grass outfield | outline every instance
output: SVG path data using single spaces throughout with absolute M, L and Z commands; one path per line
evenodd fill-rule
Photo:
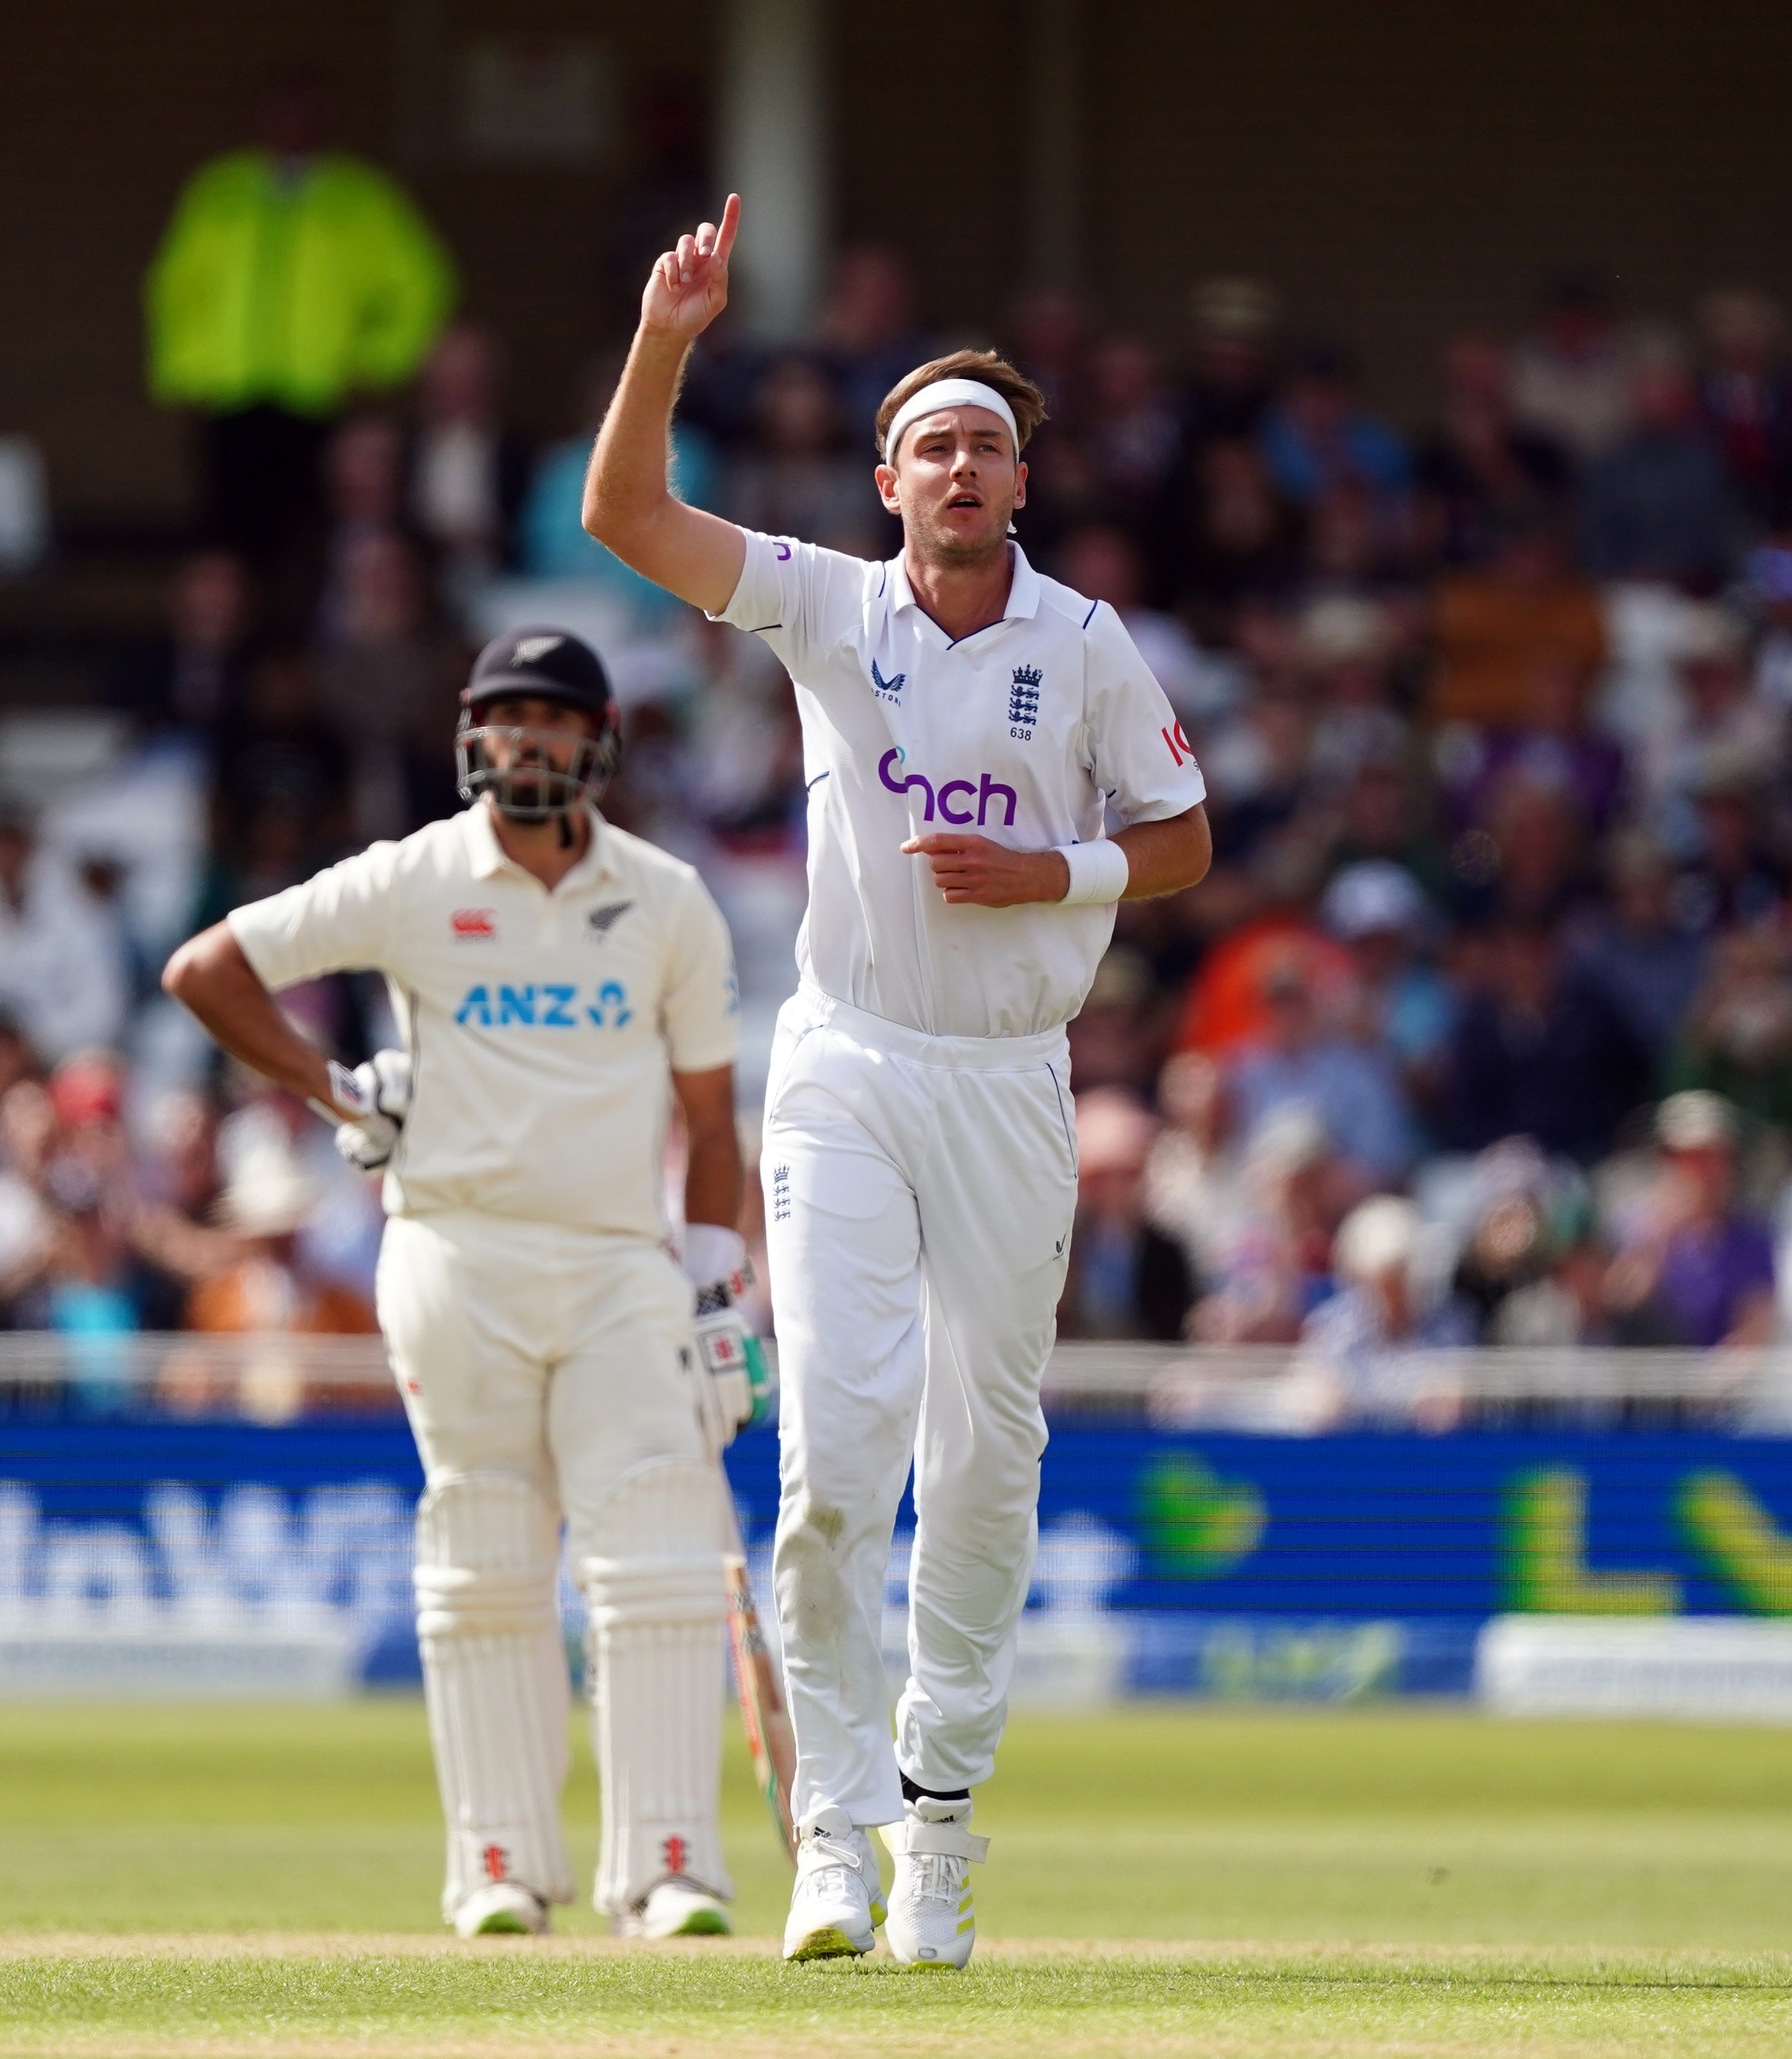
M 557 1943 L 445 1945 L 435 1917 L 440 1838 L 420 1704 L 396 1699 L 312 1709 L 0 1707 L 0 2053 L 1061 2053 L 1669 2055 L 1792 2053 L 1792 1737 L 1762 1730 L 1501 1723 L 1465 1713 L 1133 1711 L 1094 1718 L 1018 1717 L 978 1817 L 996 1842 L 976 1880 L 984 1945 L 964 1978 L 903 1977 L 886 1964 L 784 1969 L 770 1954 L 789 1880 L 737 1750 L 730 1757 L 726 1809 L 743 1943 L 639 1953 L 611 1949 L 587 1907 L 560 1913 Z M 567 1814 L 587 1878 L 595 1836 L 595 1790 L 581 1748 Z

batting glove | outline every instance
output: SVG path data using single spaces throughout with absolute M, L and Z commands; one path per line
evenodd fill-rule
M 763 1347 L 739 1307 L 755 1279 L 740 1236 L 712 1225 L 692 1225 L 687 1229 L 685 1265 L 698 1291 L 694 1327 L 699 1359 L 699 1412 L 711 1449 L 724 1449 L 740 1428 L 768 1420 L 773 1410 L 773 1391 Z
M 332 1100 L 338 1108 L 355 1109 L 355 1117 L 336 1127 L 333 1140 L 341 1157 L 365 1173 L 384 1168 L 393 1153 L 409 1108 L 412 1089 L 411 1056 L 401 1049 L 383 1049 L 351 1072 L 333 1061 L 329 1067 Z

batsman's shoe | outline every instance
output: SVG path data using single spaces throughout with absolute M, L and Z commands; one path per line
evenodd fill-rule
M 512 1881 L 497 1881 L 474 1889 L 457 1905 L 453 1920 L 456 1934 L 464 1938 L 495 1934 L 545 1934 L 549 1928 L 548 1910 L 544 1902 L 528 1889 Z
M 784 1941 L 784 1957 L 792 1961 L 862 1954 L 874 1949 L 875 1926 L 885 1916 L 876 1854 L 866 1832 L 852 1826 L 845 1810 L 832 1808 L 823 1811 L 801 1837 L 797 1857 L 797 1877 Z
M 637 1905 L 616 1920 L 615 1929 L 617 1935 L 646 1939 L 730 1934 L 731 1926 L 723 1902 L 695 1883 L 679 1877 L 670 1877 L 657 1883 Z
M 960 1969 L 969 1961 L 975 1942 L 974 1910 L 967 1867 L 986 1857 L 989 1840 L 967 1830 L 973 1807 L 968 1798 L 946 1801 L 924 1796 L 905 1803 L 904 1819 L 882 1833 L 895 1859 L 886 1935 L 893 1955 L 902 1965 L 928 1969 Z

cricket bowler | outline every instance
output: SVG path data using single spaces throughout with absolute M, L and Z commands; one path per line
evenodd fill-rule
M 731 196 L 720 221 L 685 236 L 652 269 L 627 367 L 594 450 L 584 507 L 586 528 L 639 572 L 718 618 L 763 636 L 791 675 L 801 717 L 808 792 L 809 906 L 798 950 L 801 987 L 781 1015 L 769 1086 L 762 1168 L 784 1410 L 775 1585 L 798 1756 L 792 1806 L 801 1842 L 784 1952 L 797 1960 L 868 1952 L 885 1914 L 869 1826 L 882 1826 L 895 1857 L 886 1936 L 898 1961 L 962 1967 L 976 1936 L 967 1869 L 987 1842 L 971 1832 L 972 1790 L 991 1774 L 1036 1545 L 1043 1371 L 1053 1343 L 1077 1192 L 1066 1035 L 1111 936 L 1117 902 L 1176 892 L 1201 879 L 1211 858 L 1201 775 L 1167 700 L 1114 611 L 1036 572 L 1009 532 L 1027 487 L 1022 448 L 1045 412 L 1039 388 L 994 352 L 962 352 L 915 369 L 878 410 L 875 491 L 904 525 L 903 550 L 883 564 L 751 532 L 679 502 L 667 488 L 667 429 L 687 351 L 723 307 L 740 202 Z M 910 1672 L 891 1731 L 878 1635 L 893 1522 L 912 1463 L 917 1528 L 910 1572 Z
M 432 1744 L 448 1830 L 444 1916 L 460 1934 L 540 1930 L 575 1888 L 559 1821 L 570 1687 L 556 1599 L 561 1533 L 588 1610 L 588 1675 L 603 1817 L 595 1902 L 625 1935 L 725 1932 L 730 1885 L 717 1828 L 726 1519 L 715 1454 L 752 1412 L 737 1297 L 744 1279 L 733 1083 L 739 1012 L 729 936 L 692 868 L 603 820 L 595 803 L 619 758 L 618 711 L 598 656 L 569 633 L 523 629 L 486 647 L 464 692 L 456 747 L 465 811 L 333 865 L 302 885 L 237 910 L 175 953 L 163 981 L 227 1051 L 339 1121 L 338 1146 L 364 1169 L 384 1169 L 376 1308 L 426 1475 L 416 1531 L 417 1622 Z M 290 1026 L 272 995 L 289 984 L 350 968 L 378 970 L 388 982 L 404 1045 L 350 1071 L 322 1057 Z M 661 1199 L 663 1139 L 675 1100 L 689 1136 L 683 1269 L 669 1254 Z

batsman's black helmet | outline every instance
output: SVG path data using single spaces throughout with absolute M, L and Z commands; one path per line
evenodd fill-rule
M 520 627 L 492 639 L 480 653 L 461 696 L 456 751 L 460 794 L 468 800 L 488 791 L 500 811 L 516 821 L 541 822 L 595 798 L 615 772 L 620 757 L 620 714 L 601 659 L 587 643 L 566 630 L 544 626 Z M 563 771 L 546 762 L 540 731 L 508 725 L 496 729 L 486 721 L 486 711 L 497 701 L 528 697 L 581 711 L 591 719 L 595 735 L 579 745 Z M 494 763 L 488 740 L 496 734 L 508 739 L 504 764 Z
M 604 667 L 595 651 L 570 631 L 547 626 L 520 627 L 492 639 L 480 652 L 460 699 L 463 708 L 475 715 L 486 703 L 504 697 L 532 696 L 582 709 L 599 721 L 614 707 L 614 695 Z

